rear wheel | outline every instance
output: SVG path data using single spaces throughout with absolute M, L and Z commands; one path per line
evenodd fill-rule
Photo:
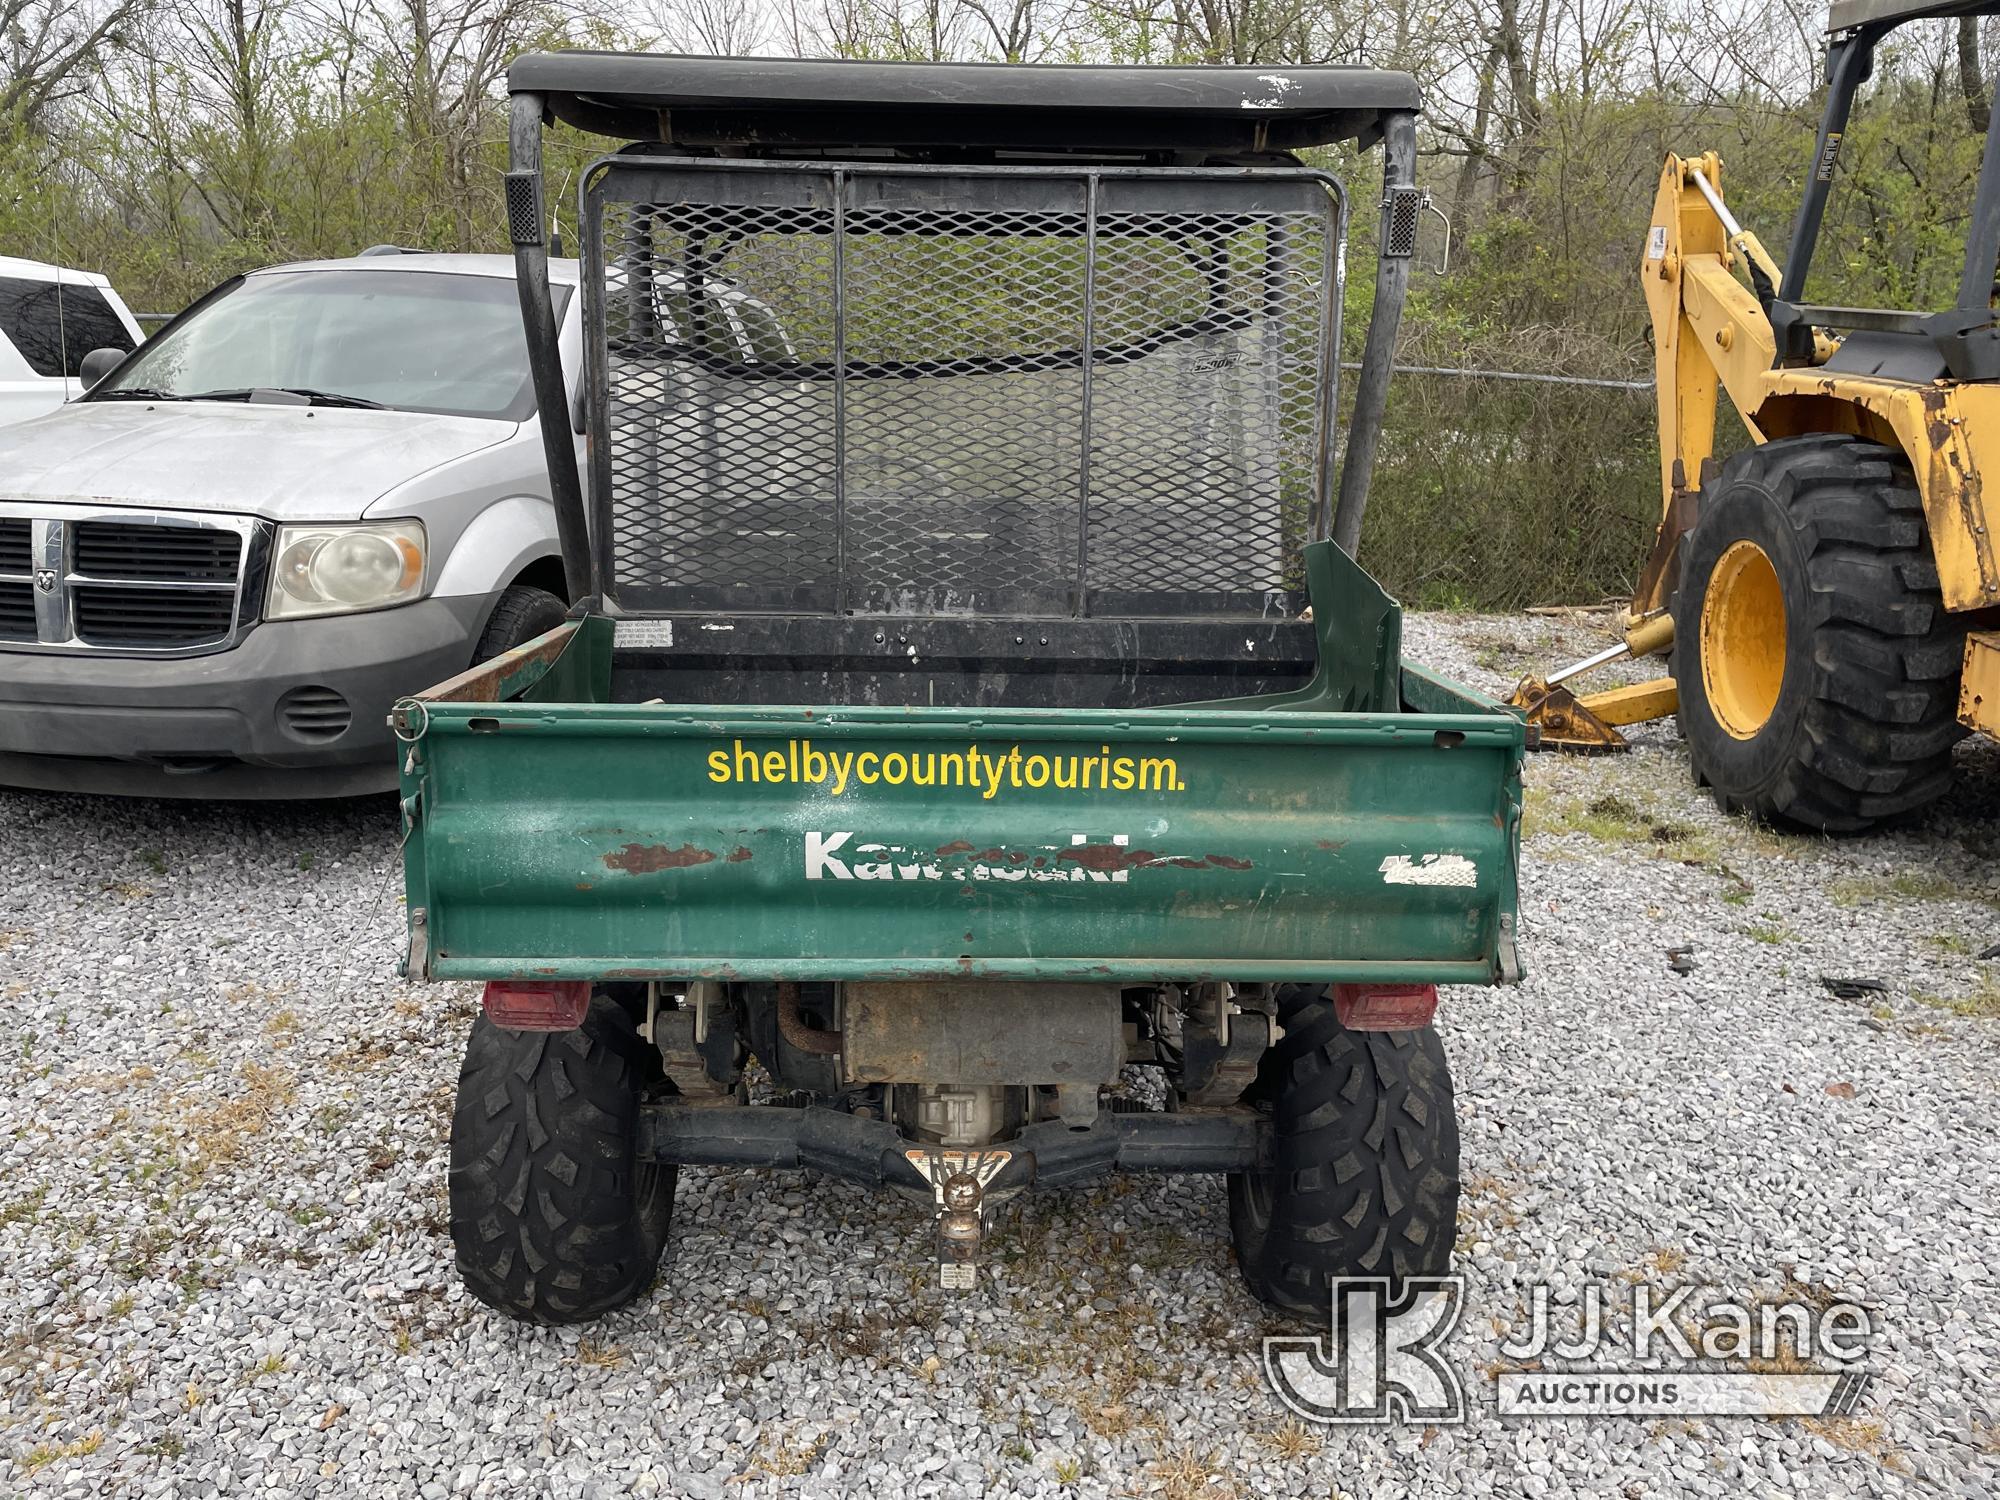
M 474 663 L 483 662 L 529 641 L 562 623 L 567 614 L 566 605 L 552 593 L 529 585 L 513 584 L 503 591 L 475 648 Z
M 1824 832 L 1854 832 L 1928 804 L 1950 785 L 1950 748 L 1963 732 L 1954 718 L 1964 631 L 1944 609 L 1913 477 L 1901 454 L 1852 436 L 1823 434 L 1774 441 L 1732 457 L 1704 492 L 1700 517 L 1686 544 L 1674 610 L 1679 715 L 1695 772 L 1724 808 Z
M 473 1297 L 498 1310 L 534 1323 L 557 1324 L 590 1320 L 638 1298 L 651 1284 L 668 1235 L 677 1169 L 635 1159 L 639 1110 L 644 1093 L 667 1089 L 656 1052 L 639 1037 L 628 1014 L 613 1001 L 598 994 L 578 1029 L 553 1033 L 512 1031 L 495 1026 L 483 1015 L 475 1020 L 458 1086 L 450 1146 L 450 1224 L 460 1276 Z
M 1404 1278 L 1446 1274 L 1456 1236 L 1459 1143 L 1448 1066 L 1437 1031 L 1355 1032 L 1342 1028 L 1323 986 L 1283 986 L 1277 996 L 1284 1035 L 1266 1055 L 1254 1095 L 1271 1111 L 1274 1155 L 1269 1172 L 1230 1174 L 1228 1186 L 1232 1233 L 1242 1275 L 1254 1295 L 1274 1307 L 1315 1318 L 1327 1316 L 1334 1277 L 1384 1277 L 1396 1288 Z

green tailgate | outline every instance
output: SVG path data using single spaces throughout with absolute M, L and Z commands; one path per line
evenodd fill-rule
M 1403 672 L 1401 698 L 1437 712 L 1263 712 L 1201 707 L 1123 711 L 670 706 L 567 702 L 429 702 L 400 708 L 413 966 L 435 977 L 835 979 L 990 976 L 1158 981 L 1210 978 L 1486 982 L 1512 975 L 1522 725 L 1484 701 L 1414 669 Z M 608 622 L 595 620 L 518 676 L 571 692 L 591 671 L 569 659 L 605 651 Z

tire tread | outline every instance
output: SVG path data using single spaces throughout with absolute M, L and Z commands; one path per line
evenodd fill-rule
M 1456 1232 L 1459 1142 L 1448 1066 L 1436 1031 L 1352 1032 L 1341 1027 L 1323 987 L 1285 986 L 1279 992 L 1279 1018 L 1285 1032 L 1266 1060 L 1260 1090 L 1273 1118 L 1273 1171 L 1267 1176 L 1268 1216 L 1259 1210 L 1246 1175 L 1230 1177 L 1230 1210 L 1241 1273 L 1254 1295 L 1277 1308 L 1307 1316 L 1325 1316 L 1335 1277 L 1381 1275 L 1398 1284 L 1405 1277 L 1439 1275 L 1448 1270 Z
M 1958 669 L 1966 627 L 1944 609 L 1935 563 L 1921 524 L 1921 498 L 1900 452 L 1856 436 L 1815 434 L 1775 440 L 1732 457 L 1716 484 L 1759 484 L 1782 504 L 1804 550 L 1814 617 L 1787 625 L 1810 632 L 1812 677 L 1799 734 L 1779 775 L 1752 795 L 1717 793 L 1723 808 L 1830 833 L 1861 832 L 1885 818 L 1909 814 L 1936 799 L 1949 785 L 1951 748 L 1965 733 L 1956 722 Z M 1698 639 L 1699 599 L 1686 589 L 1676 600 L 1676 678 L 1698 671 L 1689 643 Z M 1697 782 L 1715 786 L 1714 768 L 1704 764 L 1699 736 L 1689 738 Z
M 666 1237 L 675 1180 L 670 1167 L 649 1178 L 633 1159 L 639 1103 L 651 1059 L 629 1016 L 609 998 L 596 996 L 579 1028 L 566 1033 L 528 1033 L 505 1030 L 480 1015 L 468 1040 L 453 1119 L 449 1169 L 450 1228 L 461 1278 L 471 1295 L 487 1305 L 528 1322 L 555 1324 L 587 1321 L 634 1300 L 650 1287 Z

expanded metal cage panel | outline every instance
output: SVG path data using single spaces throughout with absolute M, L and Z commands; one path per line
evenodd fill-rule
M 1112 174 L 1084 169 L 709 168 L 618 160 L 601 169 L 585 193 L 585 246 L 591 342 L 591 488 L 600 572 L 618 609 L 635 614 L 686 611 L 1045 616 L 1284 612 L 1296 604 L 1299 550 L 1324 515 L 1338 307 L 1340 208 L 1324 179 L 1302 171 Z

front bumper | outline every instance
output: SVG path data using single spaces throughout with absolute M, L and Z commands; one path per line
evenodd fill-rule
M 444 597 L 371 613 L 259 624 L 233 650 L 179 659 L 148 659 L 91 654 L 0 653 L 0 785 L 47 790 L 190 798 L 301 798 L 359 795 L 394 789 L 397 773 L 385 716 L 394 699 L 430 686 L 467 668 L 487 599 Z M 343 728 L 333 694 L 348 710 Z

